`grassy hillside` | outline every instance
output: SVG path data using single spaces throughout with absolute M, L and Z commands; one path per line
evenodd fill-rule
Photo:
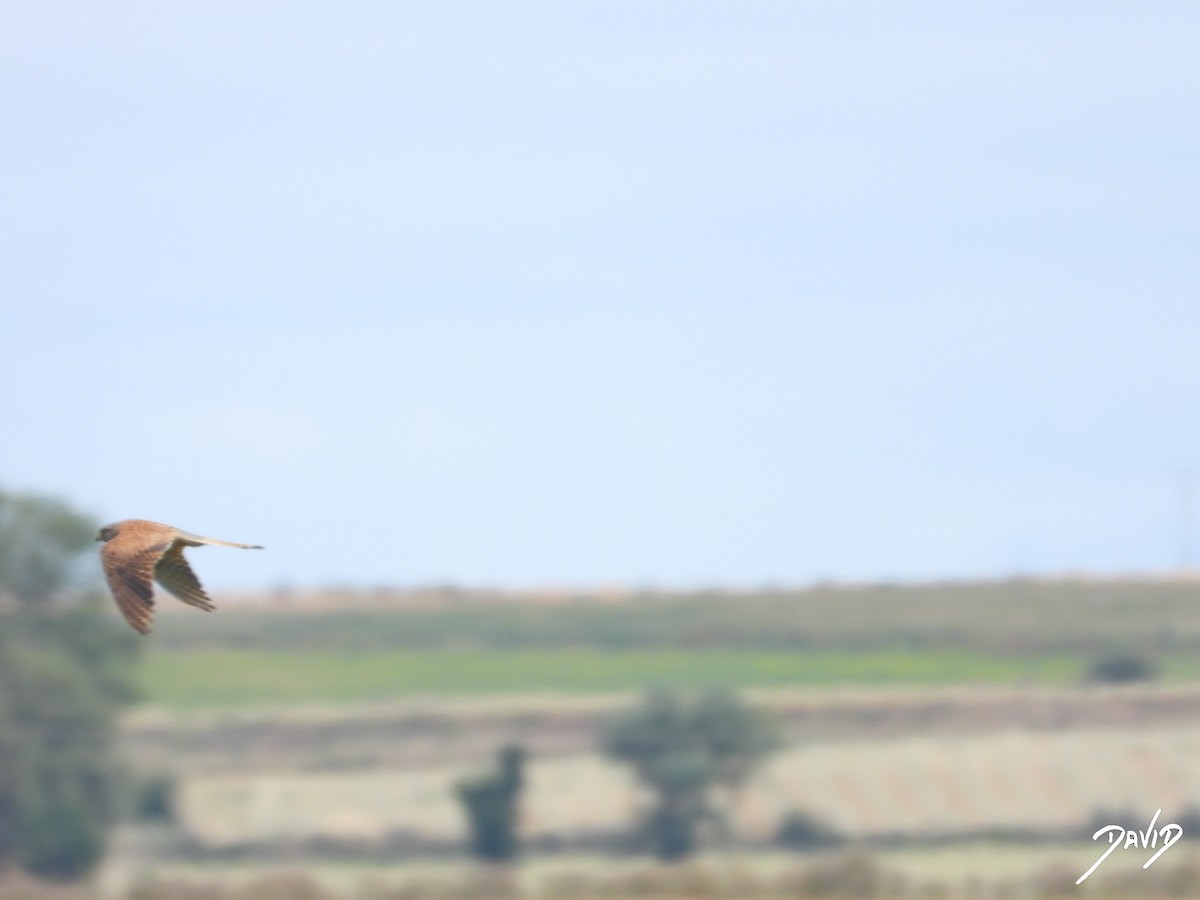
M 315 703 L 330 704 L 366 702 L 424 695 L 518 694 L 549 691 L 586 694 L 640 690 L 648 687 L 739 688 L 803 685 L 861 684 L 1068 683 L 1081 679 L 1086 661 L 1066 654 L 1025 657 L 988 656 L 957 651 L 849 653 L 823 651 L 793 653 L 716 650 L 658 650 L 615 652 L 558 649 L 502 651 L 419 650 L 348 652 L 200 649 L 151 653 L 143 670 L 145 696 L 150 703 L 176 709 Z
M 451 591 L 401 595 L 331 595 L 307 603 L 227 604 L 210 616 L 177 605 L 160 618 L 143 669 L 146 701 L 176 709 L 257 705 L 358 702 L 422 695 L 458 695 L 537 692 L 598 693 L 662 686 L 743 688 L 841 684 L 1076 683 L 1096 657 L 1114 653 L 1142 656 L 1169 678 L 1200 677 L 1200 588 L 1189 583 L 1006 583 L 913 587 L 825 588 L 788 592 L 629 595 L 622 599 L 504 595 Z
M 234 604 L 217 599 L 220 611 L 204 616 L 166 600 L 152 643 L 156 650 L 214 647 L 271 650 L 503 649 L 589 647 L 600 649 L 701 648 L 790 651 L 955 650 L 1013 655 L 1054 652 L 1091 653 L 1115 647 L 1142 654 L 1200 649 L 1200 582 L 1013 582 L 912 586 L 823 587 L 804 590 L 748 592 L 636 593 L 620 596 L 521 594 L 453 590 L 382 594 L 327 593 L 288 602 Z

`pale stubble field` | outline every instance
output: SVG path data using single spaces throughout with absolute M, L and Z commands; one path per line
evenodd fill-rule
M 147 771 L 170 771 L 179 779 L 179 827 L 167 852 L 146 854 L 143 839 L 127 835 L 111 871 L 196 878 L 258 874 L 296 867 L 346 887 L 362 875 L 390 879 L 464 878 L 464 824 L 451 790 L 456 778 L 487 766 L 499 745 L 518 740 L 532 752 L 521 827 L 531 849 L 519 871 L 524 886 L 562 884 L 581 871 L 595 882 L 649 863 L 614 851 L 645 801 L 627 772 L 596 753 L 604 722 L 656 680 L 638 667 L 657 659 L 659 683 L 684 689 L 725 684 L 779 715 L 789 741 L 724 807 L 729 827 L 703 857 L 752 871 L 760 881 L 824 857 L 783 852 L 770 841 L 781 818 L 795 809 L 814 815 L 876 861 L 929 884 L 1009 886 L 1078 877 L 1096 856 L 1087 827 L 1106 816 L 1140 829 L 1161 806 L 1162 823 L 1200 808 L 1200 685 L 1191 672 L 1200 638 L 1200 608 L 1191 582 L 1018 584 L 844 589 L 781 594 L 635 598 L 449 596 L 340 598 L 228 607 L 209 617 L 163 616 L 164 639 L 147 658 L 147 673 L 173 672 L 125 722 L 128 755 Z M 1083 676 L 1090 661 L 1107 652 L 1138 655 L 1155 663 L 1159 679 L 1120 686 L 1091 685 Z M 1131 849 L 1114 854 L 1101 872 L 1139 871 L 1144 854 Z M 1190 832 L 1156 867 L 1189 864 Z M 340 668 L 343 681 L 326 695 L 309 687 Z M 573 658 L 584 676 L 561 683 L 562 660 Z M 355 665 L 383 679 L 366 692 Z M 479 675 L 456 670 L 457 661 L 474 657 Z M 421 678 L 406 680 L 403 659 Z

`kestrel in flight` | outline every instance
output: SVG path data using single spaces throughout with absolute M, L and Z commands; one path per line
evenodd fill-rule
M 133 628 L 145 636 L 149 631 L 154 609 L 152 580 L 156 580 L 167 591 L 187 604 L 209 611 L 216 609 L 183 556 L 183 548 L 207 544 L 246 549 L 263 549 L 259 546 L 224 541 L 200 536 L 163 524 L 145 520 L 130 519 L 103 526 L 95 539 L 105 542 L 100 553 L 107 581 L 121 613 Z

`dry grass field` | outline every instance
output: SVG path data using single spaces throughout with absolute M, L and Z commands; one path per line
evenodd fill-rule
M 331 896 L 361 896 L 367 883 L 416 896 L 459 896 L 475 881 L 461 853 L 464 823 L 450 791 L 454 778 L 483 764 L 498 744 L 519 735 L 534 751 L 523 809 L 523 833 L 533 849 L 516 877 L 521 894 L 532 896 L 623 896 L 630 879 L 650 896 L 679 872 L 655 869 L 645 858 L 595 853 L 626 831 L 643 799 L 627 772 L 593 753 L 596 728 L 633 695 L 583 697 L 509 696 L 500 700 L 414 701 L 371 707 L 171 714 L 146 710 L 131 717 L 125 731 L 137 758 L 181 770 L 180 831 L 166 849 L 129 839 L 106 876 L 123 890 L 146 880 L 160 886 L 242 884 L 251 892 L 283 871 L 307 878 Z M 799 808 L 829 824 L 913 897 L 976 887 L 1030 896 L 1031 886 L 1080 876 L 1097 854 L 1085 835 L 1098 817 L 1142 829 L 1159 806 L 1163 823 L 1200 807 L 1200 688 L 1178 685 L 1064 688 L 844 688 L 756 692 L 751 697 L 786 720 L 790 742 L 726 805 L 735 850 L 712 852 L 689 874 L 718 895 L 742 895 L 801 896 L 802 872 L 842 856 L 783 853 L 770 840 L 783 814 Z M 1115 854 L 1095 877 L 1097 887 L 1122 874 L 1147 891 L 1154 885 L 1135 850 Z M 1187 839 L 1156 865 L 1186 877 L 1191 856 Z
M 1069 833 L 1106 811 L 1142 828 L 1157 808 L 1163 808 L 1163 824 L 1200 807 L 1200 725 L 1140 730 L 1077 729 L 1055 732 L 1007 731 L 969 736 L 919 735 L 881 740 L 849 740 L 794 746 L 772 758 L 728 805 L 729 820 L 740 840 L 767 844 L 788 811 L 804 810 L 854 841 L 903 835 L 922 840 L 960 835 Z M 181 822 L 190 839 L 211 850 L 308 842 L 456 847 L 466 828 L 451 787 L 471 766 L 457 765 L 421 768 L 209 774 L 186 779 L 181 798 Z M 636 817 L 642 797 L 627 770 L 591 753 L 541 758 L 530 764 L 523 804 L 522 832 L 531 842 L 570 844 L 588 837 L 618 834 Z
M 692 594 L 510 595 L 453 591 L 296 596 L 227 604 L 210 617 L 176 609 L 164 615 L 145 659 L 146 701 L 127 716 L 123 731 L 128 756 L 144 772 L 169 772 L 178 780 L 177 825 L 170 830 L 129 829 L 93 889 L 112 898 L 588 896 L 889 896 L 1068 896 L 1097 853 L 1088 836 L 1101 819 L 1143 829 L 1156 808 L 1200 830 L 1200 592 L 1192 582 L 1094 582 L 1090 581 Z M 645 800 L 628 772 L 595 752 L 606 721 L 652 685 L 733 688 L 780 717 L 788 742 L 739 793 L 722 797 L 726 826 L 708 837 L 706 854 L 682 867 L 660 867 L 621 848 Z M 529 852 L 512 873 L 481 873 L 463 854 L 465 825 L 451 790 L 454 780 L 487 764 L 498 747 L 515 740 L 531 752 L 521 825 Z M 1084 887 L 1085 895 L 1200 896 L 1200 868 L 1189 833 L 1148 872 L 1139 851 L 1121 850 Z M 772 840 L 782 817 L 795 810 L 813 816 L 840 835 L 845 845 L 821 853 L 784 851 Z M 1087 667 L 1109 654 L 1149 661 L 1152 680 L 1110 686 L 1087 681 Z
M 418 900 L 465 900 L 469 898 L 543 898 L 551 900 L 628 897 L 659 900 L 705 897 L 733 900 L 833 897 L 960 898 L 1055 898 L 1080 896 L 1135 900 L 1195 896 L 1200 886 L 1200 858 L 1192 851 L 1158 861 L 1153 869 L 1143 872 L 1137 859 L 1115 857 L 1081 887 L 1074 885 L 1080 860 L 1090 865 L 1094 848 L 1083 843 L 1030 846 L 975 840 L 950 847 L 924 847 L 866 852 L 852 850 L 802 856 L 780 853 L 710 853 L 683 865 L 665 866 L 642 859 L 571 855 L 537 858 L 508 871 L 487 870 L 461 861 L 427 861 L 398 865 L 386 863 L 320 863 L 299 867 L 294 863 L 176 863 L 123 887 L 118 874 L 110 871 L 89 893 L 20 895 L 4 893 L 6 900 L 79 900 L 117 891 L 133 900 Z

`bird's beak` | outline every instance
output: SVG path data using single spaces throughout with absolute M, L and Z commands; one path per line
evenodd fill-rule
M 104 539 L 102 535 L 98 533 L 94 539 L 95 541 L 100 542 L 98 541 L 103 541 Z

